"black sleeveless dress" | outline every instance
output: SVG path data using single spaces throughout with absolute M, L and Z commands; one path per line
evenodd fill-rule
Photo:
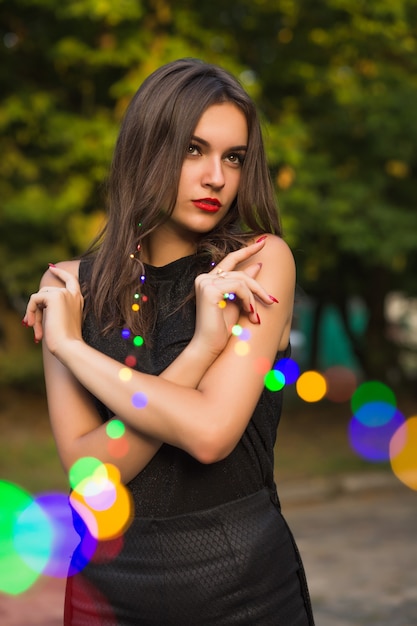
M 122 538 L 123 548 L 112 551 L 112 541 L 100 542 L 94 557 L 80 573 L 67 579 L 64 626 L 310 626 L 314 624 L 307 586 L 299 553 L 286 523 L 281 514 L 273 474 L 273 450 L 282 406 L 282 394 L 265 389 L 244 434 L 233 452 L 221 462 L 205 465 L 178 448 L 164 444 L 140 474 L 127 485 L 133 496 L 135 513 L 133 521 Z M 117 330 L 105 336 L 100 335 L 92 315 L 87 316 L 83 329 L 84 341 L 123 364 L 127 356 L 136 356 L 138 371 L 157 375 L 169 365 L 191 340 L 195 323 L 195 303 L 190 299 L 183 307 L 178 306 L 191 291 L 196 272 L 201 271 L 201 258 L 192 256 L 182 258 L 163 267 L 146 266 L 146 279 L 152 287 L 152 297 L 157 298 L 158 310 L 151 348 L 136 347 Z M 88 260 L 80 263 L 80 284 L 88 284 L 91 268 Z M 94 400 L 104 422 L 113 416 L 98 399 Z M 77 550 L 73 556 L 76 571 Z

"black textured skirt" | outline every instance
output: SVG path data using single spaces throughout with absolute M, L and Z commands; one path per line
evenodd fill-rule
M 248 497 L 207 510 L 174 517 L 159 519 L 135 518 L 123 539 L 123 548 L 112 558 L 112 542 L 101 542 L 94 558 L 80 573 L 67 579 L 64 626 L 312 626 L 314 622 L 302 564 L 294 541 L 273 494 L 265 489 Z

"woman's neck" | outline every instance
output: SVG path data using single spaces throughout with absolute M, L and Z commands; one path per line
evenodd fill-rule
M 195 235 L 191 238 L 176 237 L 169 233 L 165 232 L 163 228 L 159 228 L 156 232 L 152 233 L 142 245 L 142 258 L 145 263 L 158 267 L 166 265 L 178 259 L 195 253 L 197 246 Z

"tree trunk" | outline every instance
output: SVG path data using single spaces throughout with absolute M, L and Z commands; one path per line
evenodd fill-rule
M 388 270 L 382 267 L 372 268 L 366 283 L 366 289 L 363 294 L 369 313 L 369 319 L 365 334 L 365 349 L 364 360 L 365 372 L 368 378 L 377 379 L 394 386 L 404 384 L 405 378 L 398 358 L 399 348 L 391 342 L 388 336 L 387 320 L 385 314 L 385 298 L 390 289 L 390 278 Z

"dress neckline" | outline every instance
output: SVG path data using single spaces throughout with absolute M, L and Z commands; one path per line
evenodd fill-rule
M 165 269 L 174 267 L 179 264 L 181 264 L 186 261 L 193 260 L 191 259 L 197 258 L 198 254 L 194 253 L 193 254 L 182 257 L 179 258 L 164 265 L 160 266 L 156 266 L 151 264 L 145 263 L 144 262 L 144 266 L 146 269 L 150 269 L 153 271 L 165 270 Z
M 187 275 L 192 272 L 198 262 L 201 258 L 201 255 L 195 253 L 180 258 L 170 262 L 162 266 L 155 266 L 144 263 L 145 275 L 155 279 L 174 278 Z

